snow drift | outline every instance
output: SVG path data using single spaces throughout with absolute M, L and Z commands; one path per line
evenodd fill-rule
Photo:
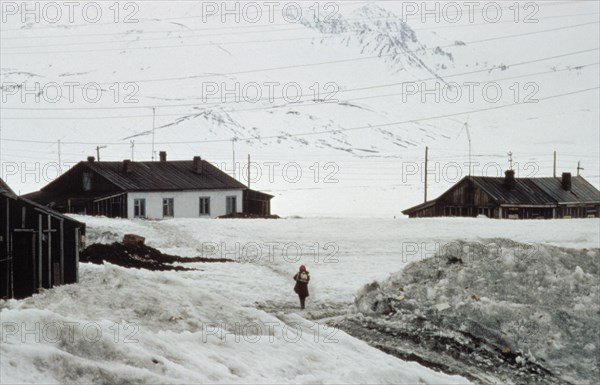
M 360 291 L 355 302 L 355 314 L 339 325 L 354 334 L 366 337 L 385 350 L 397 351 L 399 356 L 411 354 L 435 367 L 463 370 L 479 382 L 558 383 L 593 384 L 600 375 L 598 368 L 599 349 L 596 343 L 599 330 L 598 321 L 600 288 L 599 269 L 600 249 L 572 249 L 536 244 L 523 244 L 504 239 L 493 239 L 485 242 L 456 242 L 434 257 L 411 263 L 402 271 L 379 283 L 374 281 Z M 361 327 L 379 332 L 366 332 Z M 389 338 L 382 341 L 374 336 Z

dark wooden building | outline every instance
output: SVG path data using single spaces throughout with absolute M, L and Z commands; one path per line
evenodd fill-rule
M 468 176 L 464 178 L 435 200 L 429 201 L 414 207 L 404 210 L 403 213 L 411 218 L 424 217 L 474 217 L 481 215 L 491 218 L 506 219 L 535 219 L 600 217 L 600 191 L 582 177 L 572 177 L 570 173 L 564 173 L 561 178 L 546 177 L 538 178 L 515 178 L 514 171 L 507 171 L 504 178 Z
M 79 163 L 39 191 L 25 195 L 25 197 L 63 213 L 74 213 L 109 217 L 158 219 L 180 217 L 217 217 L 236 213 L 268 217 L 271 213 L 270 201 L 274 196 L 250 189 L 209 162 L 196 157 L 188 161 L 167 161 L 165 152 L 160 152 L 160 161 L 152 162 L 133 162 L 126 160 L 119 162 L 97 162 L 91 156 L 88 161 Z
M 271 215 L 271 207 L 270 202 L 273 197 L 272 195 L 257 191 L 249 189 L 245 189 L 243 193 L 244 207 L 244 213 L 250 215 L 263 216 L 267 216 Z
M 57 285 L 74 283 L 78 281 L 78 273 L 79 253 L 84 244 L 85 224 L 64 216 L 55 211 L 24 198 L 18 197 L 0 178 L 0 298 L 24 298 L 37 292 L 42 288 L 47 289 Z

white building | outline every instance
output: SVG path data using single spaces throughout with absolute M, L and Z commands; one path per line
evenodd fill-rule
M 217 217 L 234 213 L 243 213 L 243 189 L 223 190 L 201 190 L 179 191 L 144 191 L 127 193 L 127 218 L 133 218 L 161 219 L 170 218 Z
M 52 207 L 56 210 L 68 213 L 81 213 L 114 217 L 155 219 L 177 218 L 218 217 L 227 215 L 258 216 L 264 217 L 270 215 L 270 201 L 273 196 L 249 189 L 243 184 L 200 157 L 195 157 L 189 161 L 167 161 L 165 152 L 160 152 L 160 161 L 154 162 L 96 162 L 91 156 L 88 161 L 79 163 L 38 192 L 26 195 L 30 199 Z

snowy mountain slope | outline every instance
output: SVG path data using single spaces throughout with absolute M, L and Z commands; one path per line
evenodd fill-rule
M 105 89 L 98 103 L 86 102 L 78 92 L 72 104 L 64 97 L 58 104 L 11 97 L 2 105 L 2 161 L 16 163 L 17 171 L 3 167 L 4 179 L 23 193 L 45 184 L 53 175 L 35 178 L 23 171 L 57 161 L 57 139 L 61 140 L 61 162 L 69 165 L 95 153 L 96 144 L 113 143 L 100 151 L 104 159 L 119 160 L 131 157 L 130 140 L 135 140 L 135 160 L 151 158 L 152 107 L 156 107 L 156 150 L 167 150 L 171 159 L 186 159 L 197 153 L 232 172 L 232 139 L 239 139 L 234 143 L 238 177 L 248 152 L 261 168 L 253 187 L 275 193 L 274 211 L 281 214 L 326 215 L 389 215 L 420 201 L 422 190 L 421 174 L 410 175 L 402 165 L 422 161 L 423 146 L 429 145 L 433 162 L 439 162 L 439 183 L 432 185 L 431 197 L 448 187 L 453 181 L 443 169 L 456 161 L 465 175 L 468 145 L 462 128 L 468 119 L 473 137 L 473 151 L 479 163 L 493 162 L 493 168 L 477 167 L 476 172 L 496 175 L 507 167 L 506 152 L 513 151 L 521 174 L 549 175 L 552 151 L 559 150 L 559 171 L 572 171 L 580 159 L 590 180 L 598 185 L 598 93 L 588 92 L 515 107 L 463 115 L 459 113 L 523 102 L 533 89 L 539 98 L 597 86 L 598 51 L 597 24 L 587 24 L 597 20 L 597 4 L 586 2 L 540 5 L 537 24 L 515 23 L 507 9 L 500 23 L 487 23 L 479 14 L 473 23 L 423 22 L 418 15 L 401 20 L 401 2 L 370 2 L 340 3 L 335 23 L 315 22 L 307 4 L 303 20 L 291 24 L 278 13 L 272 23 L 264 16 L 258 23 L 236 22 L 230 17 L 224 24 L 218 14 L 202 20 L 202 3 L 140 2 L 137 24 L 111 22 L 46 25 L 12 19 L 2 25 L 2 82 L 59 82 L 99 83 Z M 413 82 L 424 90 L 435 86 L 436 80 L 441 87 L 456 81 L 464 94 L 457 103 L 419 94 L 408 96 L 401 82 Z M 485 100 L 479 87 L 469 101 L 464 82 L 497 82 L 504 96 L 496 104 Z M 296 183 L 283 176 L 283 163 L 298 162 L 303 176 Z M 388 203 L 374 207 L 354 203 L 372 197 Z M 268 162 L 280 162 L 275 177 L 270 179 Z M 324 183 L 324 176 L 334 172 L 336 183 Z M 238 100 L 225 92 L 238 86 Z M 137 103 L 123 102 L 134 91 Z M 301 101 L 294 104 L 296 93 L 302 94 Z M 326 98 L 337 99 L 340 103 L 326 103 Z M 528 162 L 535 164 L 531 171 L 523 165 Z M 48 143 L 18 142 L 33 139 Z M 9 108 L 33 108 L 39 110 L 13 110 Z M 269 82 L 278 83 L 271 93 Z M 115 103 L 114 87 L 120 90 Z M 448 118 L 422 120 L 441 115 Z M 524 88 L 531 81 L 537 88 Z M 206 91 L 216 85 L 216 93 Z

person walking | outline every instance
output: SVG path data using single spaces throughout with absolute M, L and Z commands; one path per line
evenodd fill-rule
M 294 291 L 298 294 L 300 301 L 301 309 L 305 309 L 305 299 L 309 296 L 308 285 L 310 279 L 310 275 L 305 266 L 301 265 L 298 272 L 293 277 L 296 283 L 294 289 Z

